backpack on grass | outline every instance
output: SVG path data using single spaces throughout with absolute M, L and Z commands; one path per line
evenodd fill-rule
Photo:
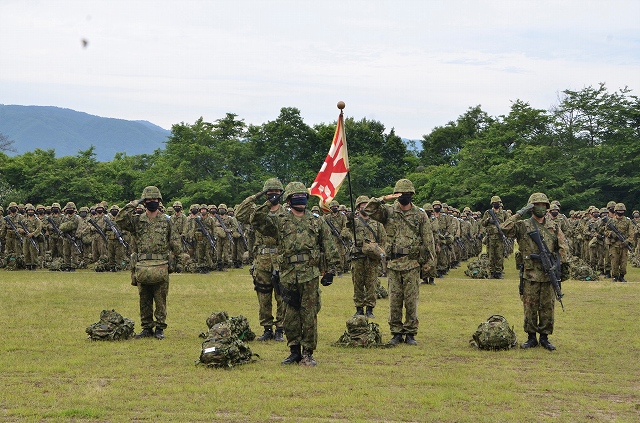
M 509 349 L 517 345 L 517 337 L 512 327 L 510 327 L 506 319 L 500 315 L 493 315 L 485 322 L 481 323 L 476 331 L 472 336 L 472 340 L 470 340 L 470 344 L 480 349 L 487 350 L 498 350 Z
M 198 363 L 215 368 L 230 368 L 234 366 L 251 362 L 253 354 L 249 346 L 237 337 L 229 321 L 226 321 L 216 324 L 209 329 L 206 340 L 202 344 L 202 348 Z
M 134 322 L 127 318 L 125 318 L 114 310 L 103 310 L 100 315 L 100 320 L 86 328 L 86 332 L 91 340 L 102 340 L 113 341 L 130 339 L 134 334 Z

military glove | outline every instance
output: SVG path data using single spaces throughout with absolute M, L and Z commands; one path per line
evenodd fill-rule
M 255 198 L 258 199 L 264 195 L 265 193 L 266 195 L 267 190 L 262 190 L 264 191 L 261 191 L 255 194 L 254 195 Z
M 321 284 L 324 286 L 328 286 L 332 284 L 333 282 L 334 274 L 332 273 L 327 273 L 329 272 L 325 273 L 321 279 Z
M 528 205 L 521 209 L 516 212 L 518 215 L 522 216 L 526 213 L 533 209 L 534 205 L 532 204 L 526 204 Z
M 274 195 L 268 198 L 268 201 L 273 205 L 274 205 L 278 204 L 283 193 L 279 193 L 281 194 Z

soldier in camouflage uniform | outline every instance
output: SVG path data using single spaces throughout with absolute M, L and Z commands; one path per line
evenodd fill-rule
M 31 241 L 32 239 L 35 243 L 36 238 L 41 234 L 42 228 L 42 223 L 35 215 L 35 207 L 29 203 L 25 205 L 26 215 L 20 222 L 20 226 L 17 227 L 19 233 L 24 237 L 23 246 L 23 253 L 25 266 L 27 270 L 36 270 L 38 266 L 38 251 Z M 26 226 L 27 230 L 24 229 L 22 225 Z
M 353 299 L 356 310 L 354 315 L 365 315 L 369 318 L 375 318 L 373 311 L 376 305 L 376 290 L 378 283 L 378 269 L 381 260 L 386 260 L 386 257 L 373 257 L 362 252 L 363 246 L 374 242 L 385 252 L 387 235 L 383 225 L 376 221 L 371 219 L 364 209 L 369 200 L 368 196 L 359 196 L 356 200 L 356 214 L 348 219 L 346 228 L 351 229 L 355 223 L 355 240 L 351 253 L 351 272 L 354 289 Z
M 76 232 L 76 238 L 78 239 L 78 243 L 82 245 L 82 255 L 81 259 L 84 264 L 88 264 L 92 262 L 91 250 L 92 238 L 90 231 L 91 226 L 88 222 L 89 216 L 89 210 L 87 206 L 82 206 L 79 210 L 79 215 L 80 219 L 77 231 Z
M 212 256 L 213 256 L 211 245 L 205 233 L 206 230 L 213 239 L 215 228 L 214 220 L 209 214 L 205 204 L 199 206 L 199 214 L 190 219 L 189 237 L 195 241 L 194 253 L 197 264 L 197 273 L 208 274 L 213 268 Z M 204 227 L 204 231 L 198 222 L 198 218 Z M 219 242 L 216 248 L 220 248 Z
M 640 211 L 634 210 L 632 213 L 632 217 L 631 222 L 634 228 L 634 254 L 637 255 L 640 253 Z
M 505 246 L 489 210 L 484 213 L 482 224 L 485 227 L 487 235 L 487 252 L 489 263 L 489 271 L 492 278 L 503 279 L 504 261 L 504 252 Z M 501 209 L 501 200 L 499 196 L 492 196 L 491 201 L 492 209 L 497 219 L 499 224 L 503 223 L 507 218 L 507 212 Z
M 4 208 L 0 205 L 0 266 L 4 265 L 3 264 L 5 243 L 6 242 L 5 237 L 6 239 L 6 223 L 3 216 L 4 212 Z
M 105 219 L 105 206 L 101 203 L 96 205 L 95 210 L 96 214 L 90 218 L 102 232 L 106 238 L 103 238 L 99 231 L 94 226 L 90 224 L 89 231 L 92 240 L 91 245 L 92 258 L 94 262 L 102 265 L 96 267 L 96 271 L 101 271 L 105 269 L 108 260 L 107 245 L 106 232 L 107 225 Z
M 277 240 L 273 237 L 268 236 L 256 229 L 254 233 L 255 239 L 254 247 L 255 251 L 252 269 L 253 282 L 258 301 L 260 325 L 264 328 L 264 332 L 257 341 L 267 341 L 273 339 L 277 341 L 284 341 L 284 322 L 285 305 L 278 290 L 274 290 L 272 278 L 273 272 L 279 270 Z M 236 209 L 236 217 L 239 222 L 247 224 L 251 221 L 251 216 L 256 208 L 256 203 L 264 194 L 268 200 L 281 196 L 284 190 L 282 183 L 276 178 L 272 178 L 265 181 L 262 191 L 245 199 Z M 269 213 L 275 215 L 282 212 L 283 207 L 277 200 L 270 206 Z M 276 314 L 274 319 L 273 312 L 273 298 L 276 302 Z M 274 324 L 276 329 L 274 335 L 273 328 Z
M 6 244 L 5 249 L 5 253 L 6 257 L 20 255 L 22 252 L 22 247 L 15 231 L 10 224 L 5 221 L 10 220 L 17 230 L 19 223 L 22 218 L 18 213 L 18 205 L 14 202 L 10 202 L 8 209 L 8 214 L 2 219 L 6 223 L 4 231 L 5 230 L 4 236 Z
M 186 240 L 188 228 L 188 220 L 187 216 L 183 212 L 183 207 L 181 201 L 174 201 L 173 206 L 174 214 L 170 216 L 170 221 L 173 226 L 173 230 L 181 237 L 182 248 L 183 252 L 188 253 L 189 246 Z
M 449 271 L 450 263 L 450 253 L 451 245 L 454 239 L 452 233 L 452 226 L 451 217 L 446 214 L 443 210 L 443 204 L 438 200 L 432 201 L 433 217 L 432 221 L 437 223 L 437 244 L 439 247 L 437 250 L 437 264 L 436 277 L 441 278 Z
M 557 349 L 547 337 L 553 333 L 554 323 L 554 307 L 556 294 L 549 277 L 543 268 L 540 260 L 533 259 L 531 255 L 540 253 L 538 247 L 527 233 L 538 230 L 550 252 L 559 254 L 562 264 L 564 274 L 568 256 L 568 245 L 561 229 L 550 219 L 546 217 L 550 204 L 546 195 L 542 193 L 535 193 L 530 196 L 526 207 L 518 211 L 500 225 L 506 237 L 516 237 L 523 260 L 524 270 L 523 276 L 524 288 L 522 298 L 524 309 L 524 329 L 528 336 L 528 340 L 521 345 L 522 349 L 538 346 L 537 333 L 540 333 L 540 344 L 549 351 Z M 532 211 L 532 218 L 522 221 L 524 213 Z
M 423 205 L 423 209 L 427 215 L 429 222 L 430 220 L 434 240 L 434 244 L 436 255 L 439 256 L 442 247 L 440 243 L 439 235 L 440 231 L 438 221 L 434 215 L 434 209 L 432 203 L 427 203 Z M 435 285 L 435 278 L 438 277 L 437 270 L 437 266 L 434 266 L 433 268 L 427 271 L 421 271 L 422 284 Z
M 431 225 L 426 214 L 412 203 L 412 198 L 415 193 L 413 183 L 407 179 L 399 179 L 394 188 L 394 194 L 372 199 L 367 203 L 365 210 L 371 217 L 384 225 L 387 235 L 387 256 L 389 260 L 387 266 L 390 308 L 389 325 L 393 337 L 388 344 L 395 345 L 404 341 L 410 345 L 418 345 L 415 336 L 418 331 L 418 306 L 420 274 L 421 270 L 427 272 L 436 265 L 435 247 Z M 393 205 L 383 204 L 391 200 L 396 200 Z M 402 322 L 404 305 L 405 311 L 405 323 Z
M 115 232 L 111 230 L 110 225 L 106 225 L 105 231 L 108 240 L 107 245 L 107 250 L 108 268 L 110 272 L 115 272 L 123 270 L 123 263 L 125 263 L 127 254 L 126 248 L 118 239 Z M 114 225 L 121 233 L 123 232 L 114 221 L 121 209 L 115 204 L 110 207 L 109 214 L 104 218 L 111 220 Z
M 53 228 L 53 226 L 51 223 L 47 223 L 47 231 L 49 235 L 49 256 L 51 260 L 61 257 L 63 257 L 63 240 Z M 55 222 L 55 224 L 59 227 L 62 221 L 61 208 L 60 203 L 54 202 L 51 206 L 51 212 L 48 217 Z
M 62 270 L 72 272 L 77 268 L 80 260 L 80 255 L 73 244 L 72 240 L 68 237 L 75 239 L 76 232 L 79 224 L 79 217 L 77 214 L 76 204 L 72 202 L 68 202 L 64 208 L 64 215 L 59 226 L 60 231 L 69 235 L 69 237 L 65 236 L 63 239 L 63 265 Z
M 233 236 L 233 223 L 231 219 L 227 214 L 227 205 L 223 203 L 218 205 L 218 213 L 213 215 L 215 224 L 215 230 L 217 242 L 217 265 L 219 272 L 233 266 L 232 256 L 231 258 L 234 243 Z
M 172 228 L 169 218 L 159 212 L 159 203 L 162 199 L 160 191 L 156 186 L 148 186 L 143 190 L 142 199 L 128 203 L 116 217 L 116 222 L 122 229 L 130 232 L 135 239 L 137 247 L 137 252 L 134 256 L 135 279 L 131 283 L 137 283 L 140 301 L 140 312 L 142 331 L 136 335 L 137 339 L 154 336 L 158 339 L 164 339 L 164 330 L 167 326 L 166 322 L 167 310 L 166 302 L 169 286 L 168 262 L 170 253 L 173 252 L 177 265 L 177 271 L 181 271 L 181 249 L 179 236 Z M 139 216 L 135 212 L 136 206 L 143 202 L 147 211 Z M 154 314 L 153 307 L 154 301 L 156 308 Z
M 277 240 L 280 266 L 280 280 L 279 284 L 285 305 L 284 328 L 291 354 L 281 363 L 286 364 L 300 363 L 305 366 L 315 366 L 316 362 L 312 355 L 317 346 L 317 314 L 320 308 L 319 272 L 320 253 L 324 252 L 328 262 L 329 268 L 320 281 L 324 287 L 331 284 L 337 267 L 340 263 L 336 246 L 328 228 L 324 225 L 307 210 L 308 190 L 302 182 L 291 182 L 285 188 L 284 197 L 291 208 L 289 211 L 281 210 L 276 213 L 271 213 L 271 208 L 279 198 L 270 198 L 262 205 L 256 208 L 251 217 L 251 222 L 256 230 Z
M 334 238 L 334 242 L 339 250 L 339 252 L 341 263 L 338 270 L 340 274 L 344 272 L 346 267 L 346 249 L 343 243 L 342 234 L 343 229 L 346 228 L 347 219 L 345 214 L 339 210 L 339 204 L 336 200 L 330 202 L 330 212 L 323 216 L 324 220 L 329 226 L 331 233 Z
M 631 240 L 633 239 L 634 233 L 630 218 L 624 216 L 627 207 L 622 203 L 617 203 L 614 208 L 615 213 L 615 217 L 609 219 L 606 223 L 606 236 L 609 241 L 609 252 L 611 271 L 611 275 L 614 282 L 627 282 L 625 278 L 628 255 L 628 248 L 631 247 Z M 615 227 L 625 240 L 623 242 L 610 226 Z

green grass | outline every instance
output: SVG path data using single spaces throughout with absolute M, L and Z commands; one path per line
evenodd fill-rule
M 534 421 L 582 422 L 638 422 L 640 413 L 640 269 L 629 268 L 628 283 L 566 281 L 563 285 L 566 311 L 556 310 L 556 333 L 550 338 L 559 349 L 552 353 L 540 348 L 494 352 L 478 351 L 467 343 L 480 322 L 493 314 L 503 314 L 523 339 L 521 306 L 513 262 L 509 260 L 505 280 L 467 280 L 461 267 L 433 286 L 421 286 L 419 345 L 382 349 L 348 349 L 331 346 L 345 330 L 345 322 L 353 312 L 351 279 L 348 275 L 335 279 L 333 286 L 323 289 L 316 368 L 279 365 L 289 352 L 284 344 L 251 342 L 252 350 L 261 357 L 254 363 L 223 371 L 195 365 L 202 344 L 197 334 L 206 330 L 205 318 L 213 311 L 225 310 L 231 315 L 245 314 L 257 334 L 261 332 L 257 322 L 257 301 L 247 269 L 207 275 L 172 274 L 165 341 L 150 339 L 109 343 L 87 341 L 84 329 L 99 318 L 100 310 L 113 308 L 139 325 L 137 289 L 129 285 L 129 273 L 59 272 L 0 272 L 0 421 L 73 421 L 77 422 L 160 421 L 256 421 L 299 421 L 304 422 L 349 421 L 406 421 L 473 422 Z M 379 300 L 376 314 L 386 341 L 390 338 L 386 321 L 388 300 Z

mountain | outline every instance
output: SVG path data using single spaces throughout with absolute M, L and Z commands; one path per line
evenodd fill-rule
M 123 152 L 129 155 L 150 154 L 158 148 L 163 148 L 170 131 L 146 121 L 133 121 L 95 116 L 69 109 L 47 106 L 0 105 L 0 133 L 14 141 L 15 154 L 22 154 L 39 148 L 45 150 L 54 149 L 57 157 L 74 156 L 94 145 L 97 161 L 111 161 L 117 152 Z

